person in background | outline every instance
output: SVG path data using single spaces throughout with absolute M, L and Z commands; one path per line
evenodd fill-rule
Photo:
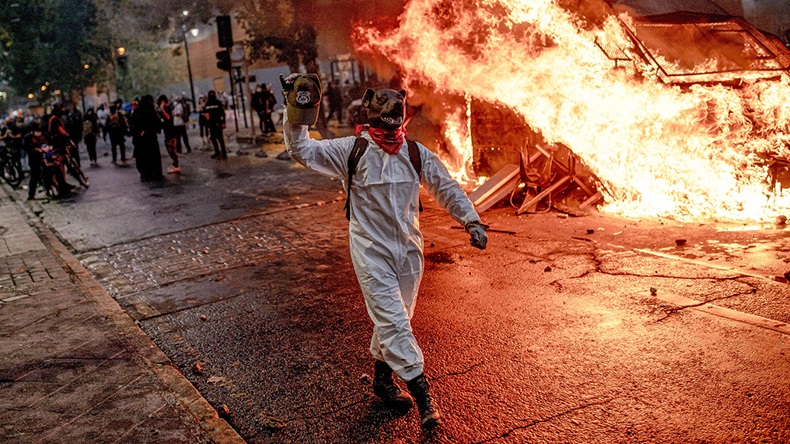
M 73 143 L 72 154 L 78 165 L 80 165 L 79 145 L 83 138 L 83 116 L 73 103 L 67 103 L 67 112 L 64 117 L 64 122 L 66 130 L 69 134 L 70 138 Z
M 251 97 L 251 105 L 252 109 L 256 112 L 259 118 L 259 127 L 261 132 L 264 133 L 264 114 L 266 106 L 262 85 L 257 85 L 255 91 Z
M 24 150 L 27 154 L 30 168 L 30 177 L 28 187 L 28 200 L 34 200 L 36 193 L 38 184 L 41 178 L 41 165 L 43 161 L 43 155 L 38 149 L 45 143 L 46 139 L 38 123 L 33 123 L 30 127 L 30 131 L 24 136 L 22 144 Z
M 331 119 L 334 115 L 336 117 L 338 125 L 342 124 L 342 117 L 343 95 L 338 80 L 336 79 L 330 82 L 327 91 L 327 96 L 329 104 L 329 112 L 327 116 L 327 121 Z
M 272 113 L 277 102 L 276 98 L 272 90 L 271 85 L 267 84 L 263 91 L 264 103 L 265 104 L 264 119 L 263 123 L 264 125 L 264 133 L 275 133 L 276 131 L 272 118 Z
M 130 125 L 123 112 L 114 105 L 110 107 L 110 113 L 107 122 L 107 131 L 109 132 L 110 138 L 112 157 L 112 164 L 117 166 L 117 147 L 120 151 L 121 163 L 126 163 L 126 156 L 125 137 Z
M 98 119 L 96 114 L 91 107 L 86 111 L 83 123 L 83 137 L 91 164 L 91 166 L 98 166 L 97 159 L 96 149 L 98 129 Z
M 52 145 L 56 149 L 60 151 L 67 149 L 72 144 L 70 136 L 66 129 L 62 118 L 64 114 L 64 106 L 60 103 L 55 103 L 52 108 L 52 112 L 48 120 L 47 129 L 47 134 Z
M 73 147 L 73 143 L 69 134 L 66 130 L 62 117 L 64 113 L 64 108 L 62 103 L 55 103 L 52 108 L 52 112 L 49 118 L 47 128 L 47 134 L 50 143 L 55 151 L 60 154 L 65 153 L 67 149 L 72 155 L 72 157 L 76 157 L 75 155 L 76 148 Z M 61 169 L 63 178 L 62 183 L 64 188 L 63 191 L 67 193 L 77 187 L 68 183 L 65 178 L 65 170 Z
M 20 162 L 24 171 L 26 156 L 26 152 L 21 147 L 24 134 L 23 127 L 20 123 L 24 119 L 12 117 L 9 117 L 4 120 L 5 127 L 0 132 L 0 138 L 7 147 L 10 148 L 14 156 L 20 156 Z
M 168 99 L 165 95 L 161 95 L 157 101 L 157 112 L 162 122 L 162 128 L 164 133 L 165 145 L 166 150 L 171 159 L 172 165 L 166 172 L 170 174 L 180 173 L 178 153 L 177 152 L 177 143 L 173 115 L 173 108 L 170 104 Z
M 107 131 L 107 120 L 109 116 L 109 113 L 104 104 L 103 104 L 98 107 L 96 113 L 97 121 L 99 129 L 101 133 L 103 140 L 106 145 L 108 132 Z
M 152 95 L 145 95 L 140 100 L 139 104 L 132 113 L 131 124 L 136 166 L 140 175 L 141 181 L 155 181 L 162 180 L 162 174 L 161 155 L 159 150 L 158 135 L 162 127 L 162 123 L 158 115 Z
M 198 114 L 199 112 L 198 122 L 199 130 L 202 143 L 205 147 L 209 142 L 209 134 L 207 122 L 205 115 L 205 106 L 207 98 L 204 96 L 202 94 L 198 100 Z
M 214 154 L 210 157 L 213 159 L 227 159 L 227 155 L 223 131 L 225 127 L 225 108 L 219 100 L 215 92 L 212 90 L 208 92 L 208 97 L 204 109 L 204 113 L 207 123 L 211 142 L 214 148 Z
M 173 110 L 173 123 L 175 132 L 176 144 L 176 149 L 178 153 L 182 153 L 182 139 L 183 141 L 183 147 L 186 148 L 186 153 L 191 153 L 192 150 L 189 141 L 187 131 L 187 126 L 189 119 L 190 109 L 186 102 L 186 98 L 182 97 L 181 99 L 176 101 Z

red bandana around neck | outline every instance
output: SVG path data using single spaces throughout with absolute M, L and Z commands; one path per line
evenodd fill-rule
M 402 127 L 396 130 L 383 129 L 370 127 L 369 125 L 358 125 L 355 130 L 355 134 L 357 135 L 366 130 L 373 140 L 382 150 L 391 155 L 397 155 L 407 135 L 407 131 Z

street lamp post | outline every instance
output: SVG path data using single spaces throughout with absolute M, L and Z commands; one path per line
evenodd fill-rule
M 190 89 L 193 109 L 198 106 L 196 100 L 192 73 L 189 52 L 189 48 L 186 35 L 187 34 L 186 25 L 184 22 L 181 26 L 183 40 L 185 49 Z M 192 28 L 190 31 L 194 38 L 198 35 L 199 31 L 197 28 Z M 188 16 L 189 12 L 185 10 L 183 13 L 184 17 Z

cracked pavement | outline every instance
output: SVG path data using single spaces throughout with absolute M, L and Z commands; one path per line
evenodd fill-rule
M 783 226 L 749 231 L 743 227 L 679 224 L 664 220 L 631 220 L 602 215 L 566 219 L 555 213 L 515 216 L 512 208 L 498 207 L 482 215 L 486 224 L 517 234 L 491 233 L 487 251 L 472 249 L 463 230 L 447 230 L 454 222 L 423 194 L 426 267 L 413 326 L 426 358 L 426 372 L 445 421 L 441 429 L 427 435 L 420 430 L 416 410 L 401 414 L 383 409 L 370 392 L 372 361 L 368 352 L 371 328 L 348 255 L 347 226 L 338 196 L 341 185 L 274 158 L 281 146 L 266 146 L 271 157 L 233 156 L 225 163 L 213 162 L 201 151 L 183 157 L 183 175 L 154 190 L 136 182 L 136 172 L 106 167 L 91 173 L 91 189 L 64 203 L 43 203 L 42 220 L 58 232 L 97 279 L 213 405 L 229 407 L 228 422 L 250 443 L 309 442 L 445 442 L 449 443 L 594 442 L 790 442 L 790 335 L 704 312 L 700 308 L 708 304 L 785 323 L 790 322 L 790 285 L 780 279 L 790 268 L 790 238 Z M 686 301 L 685 306 L 666 302 L 669 297 Z

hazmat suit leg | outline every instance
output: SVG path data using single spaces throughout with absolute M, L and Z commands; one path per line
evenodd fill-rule
M 371 342 L 370 350 L 374 358 L 386 362 L 401 379 L 408 381 L 422 374 L 424 362 L 423 354 L 413 334 L 410 322 L 414 310 L 421 274 L 408 274 L 399 276 L 392 269 L 385 271 L 379 268 L 373 273 L 368 264 L 360 265 L 354 260 L 354 268 L 364 296 L 368 313 L 374 325 L 374 330 Z

